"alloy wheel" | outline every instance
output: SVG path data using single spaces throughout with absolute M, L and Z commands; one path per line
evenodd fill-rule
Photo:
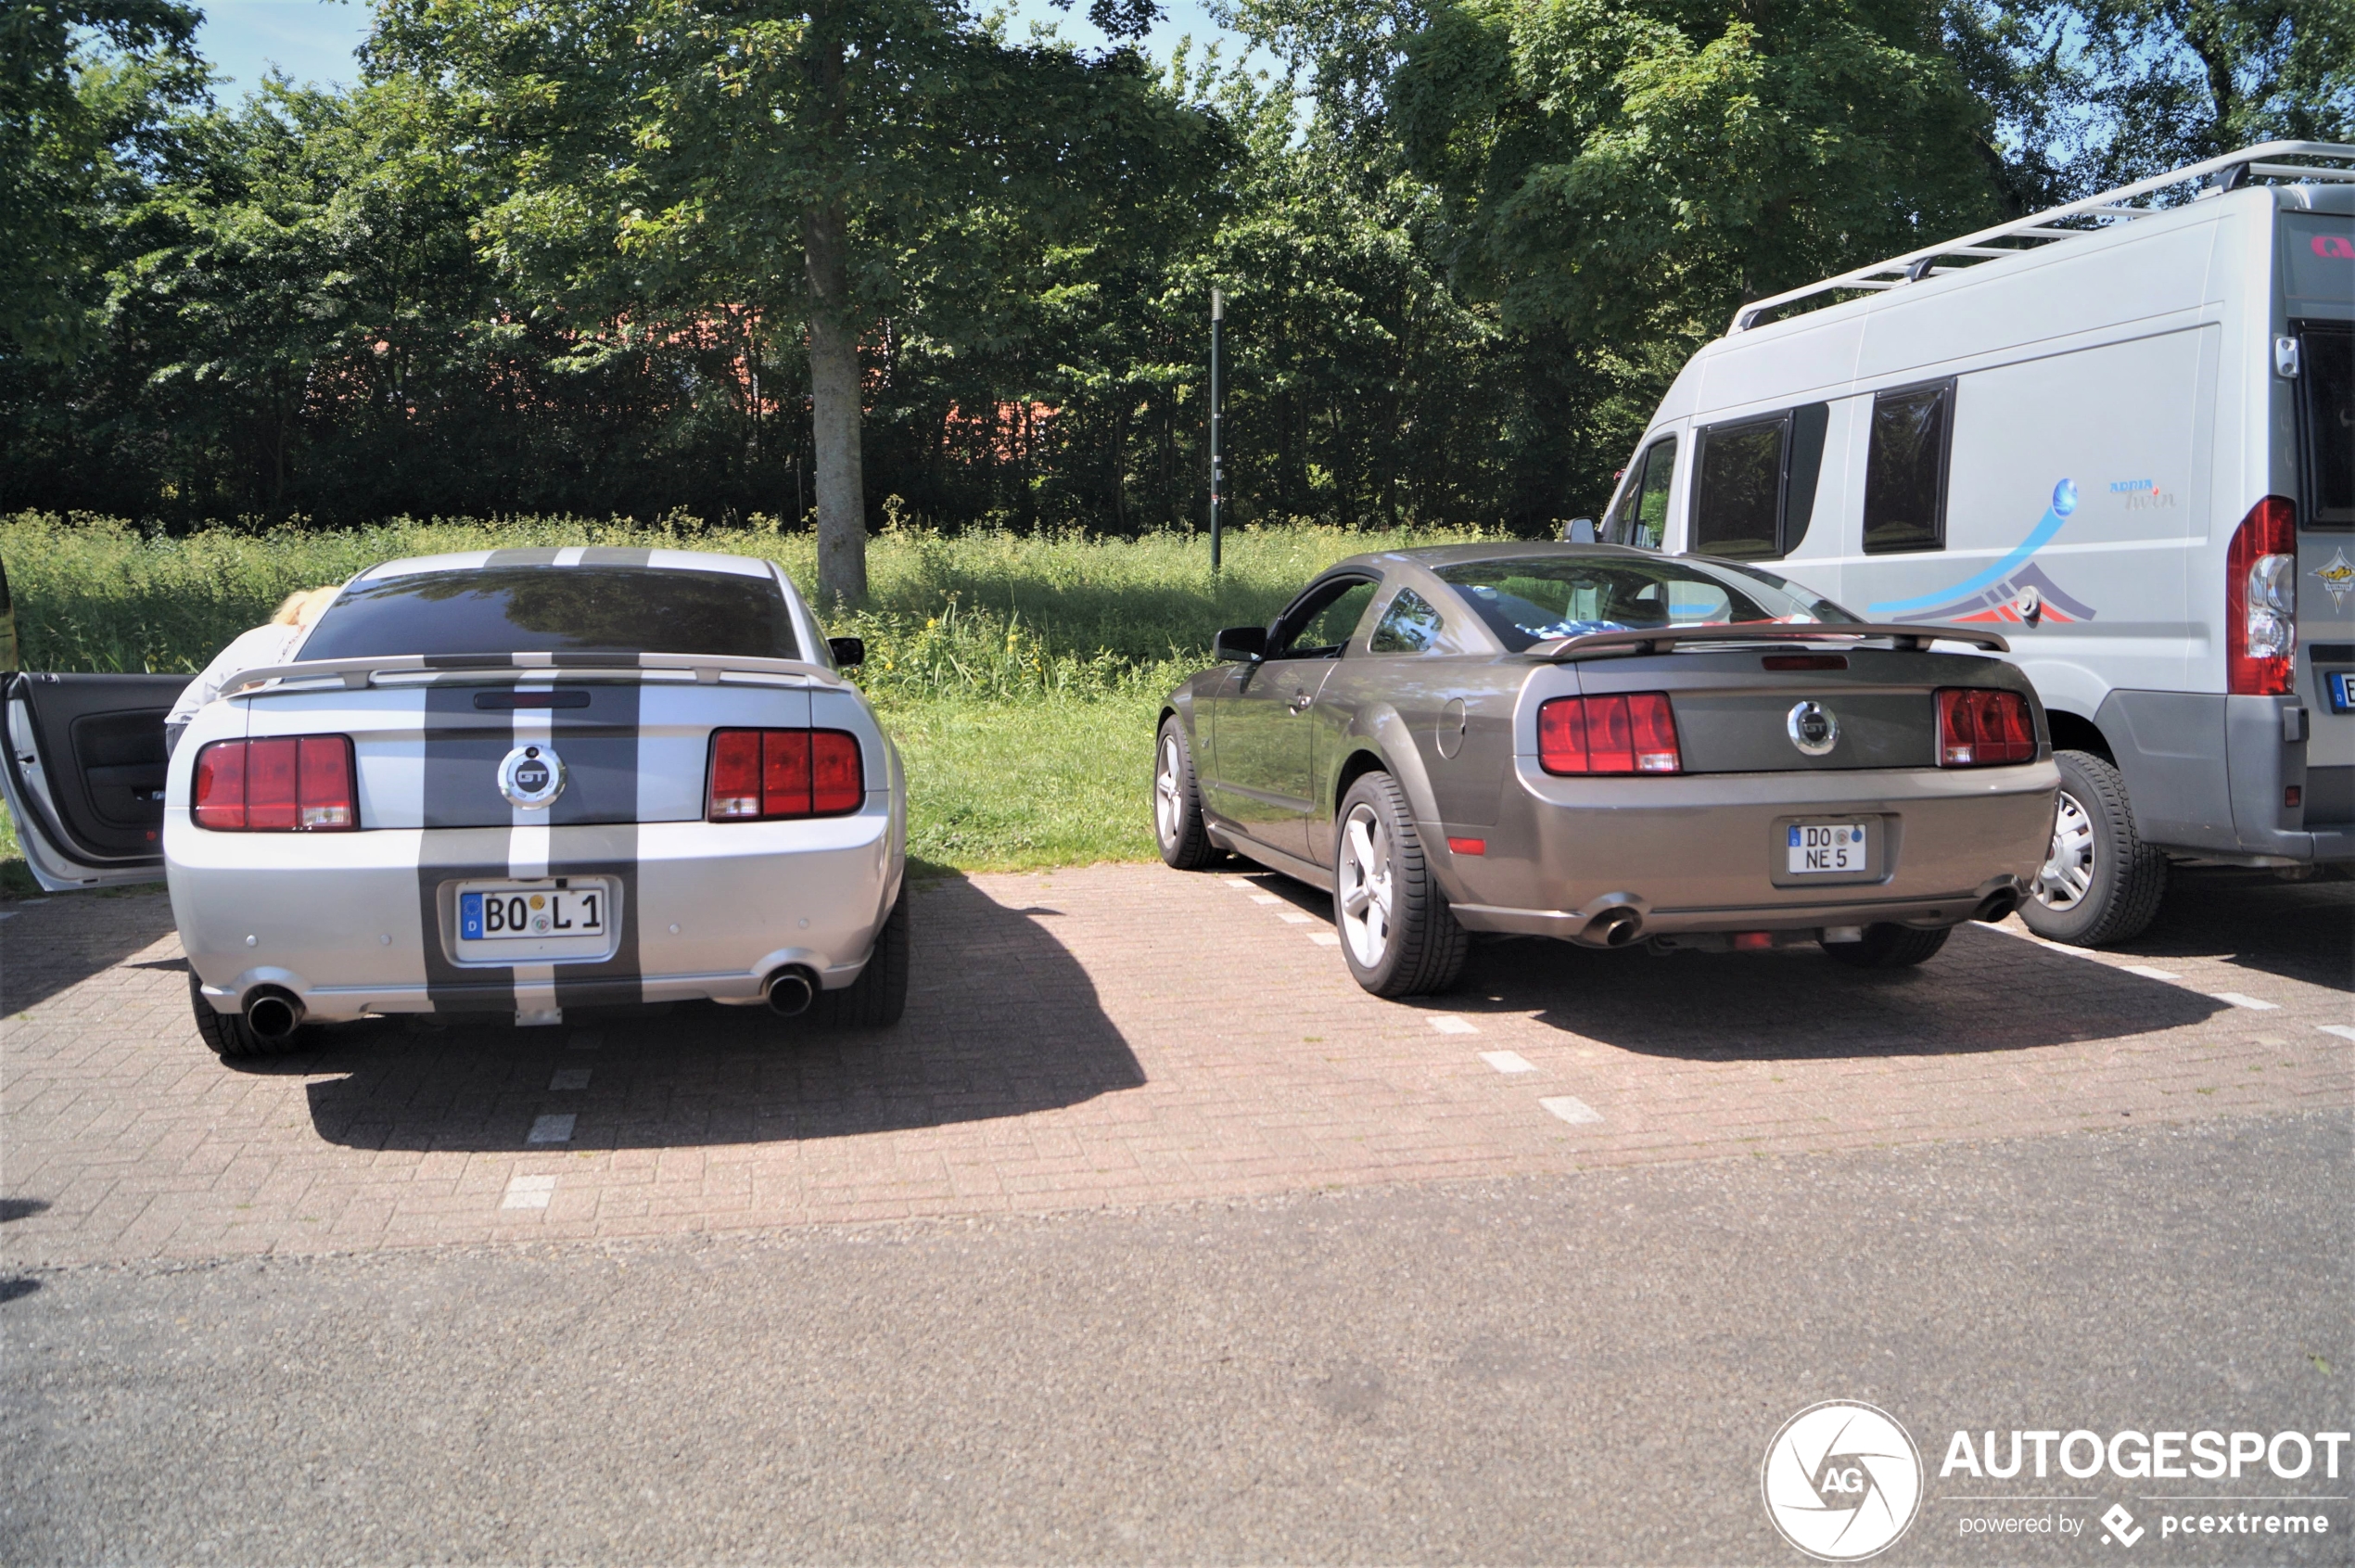
M 1343 932 L 1359 966 L 1369 970 L 1381 963 L 1391 940 L 1394 894 L 1389 831 L 1371 806 L 1361 803 L 1352 810 L 1343 827 L 1338 870 Z
M 1162 845 L 1167 846 L 1177 842 L 1184 828 L 1183 766 L 1179 740 L 1174 733 L 1164 733 L 1154 783 L 1156 826 Z
M 2094 822 L 2079 800 L 2064 789 L 2058 798 L 2047 860 L 2038 875 L 2033 892 L 2037 901 L 2055 911 L 2074 909 L 2088 895 L 2094 873 L 2095 837 Z

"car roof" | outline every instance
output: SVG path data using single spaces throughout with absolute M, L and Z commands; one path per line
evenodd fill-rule
M 675 549 L 606 546 L 512 548 L 454 553 L 403 558 L 378 564 L 359 574 L 353 581 L 373 581 L 420 574 L 532 567 L 565 567 L 587 566 L 713 572 L 774 580 L 776 573 L 770 562 L 756 557 Z
M 1419 547 L 1362 554 L 1338 561 L 1319 577 L 1344 570 L 1382 571 L 1398 565 L 1416 567 L 1427 571 L 1463 563 L 1523 558 L 1662 558 L 1660 552 L 1621 545 L 1556 542 L 1499 542 Z

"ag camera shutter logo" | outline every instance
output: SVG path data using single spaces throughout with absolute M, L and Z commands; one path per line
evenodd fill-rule
M 1923 1466 L 1917 1448 L 1896 1420 L 1873 1406 L 1850 1401 L 1827 1401 L 1811 1407 L 1788 1421 L 1770 1444 L 1761 1473 L 1765 1510 L 1779 1533 L 1797 1549 L 1821 1561 L 1846 1562 L 1872 1557 L 1900 1538 L 1916 1517 L 1923 1495 Z

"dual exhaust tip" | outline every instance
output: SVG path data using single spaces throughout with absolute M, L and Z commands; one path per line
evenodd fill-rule
M 776 972 L 769 980 L 765 991 L 768 1007 L 777 1015 L 789 1017 L 797 1016 L 807 1012 L 815 1001 L 819 989 L 814 973 L 798 966 L 789 966 Z
M 1626 948 L 1640 938 L 1644 923 L 1642 913 L 1633 906 L 1621 905 L 1609 908 L 1595 915 L 1579 933 L 1576 939 L 1584 945 L 1610 949 Z M 1970 918 L 1980 923 L 2001 923 L 2019 906 L 2021 893 L 2016 888 L 2001 888 L 1986 897 L 1974 911 Z
M 280 1042 L 291 1038 L 301 1026 L 306 1015 L 306 1008 L 299 996 L 278 988 L 265 986 L 249 993 L 245 1005 L 245 1021 L 254 1035 L 264 1041 Z

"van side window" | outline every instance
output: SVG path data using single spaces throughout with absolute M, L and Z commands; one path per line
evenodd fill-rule
M 1653 443 L 1641 456 L 1604 531 L 1604 542 L 1654 550 L 1661 549 L 1664 537 L 1669 496 L 1675 465 L 1676 442 L 1673 436 Z
M 1868 451 L 1864 513 L 1863 549 L 1868 555 L 1944 548 L 1944 506 L 1955 383 L 1949 381 L 1884 392 L 1875 396 Z
M 2300 518 L 2307 527 L 2355 528 L 2355 328 L 2340 323 L 2298 322 L 2301 351 L 2299 414 L 2308 484 Z
M 1368 639 L 1369 651 L 1374 654 L 1416 654 L 1430 651 L 1437 643 L 1444 628 L 1443 618 L 1437 610 L 1411 589 L 1400 589 Z
M 1828 403 L 1811 403 L 1763 418 L 1707 427 L 1702 431 L 1693 507 L 1693 549 L 1733 559 L 1779 558 L 1796 549 L 1811 523 L 1828 423 Z

